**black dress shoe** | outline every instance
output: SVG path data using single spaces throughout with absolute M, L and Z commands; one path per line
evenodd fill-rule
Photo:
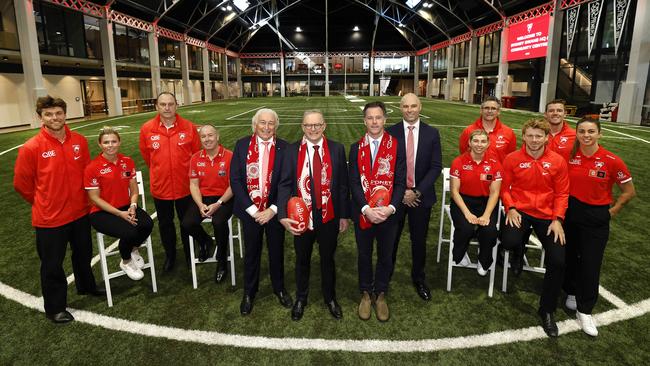
M 286 291 L 287 290 L 282 290 L 280 291 L 275 293 L 281 305 L 286 308 L 291 308 L 293 304 L 293 301 L 291 297 Z
M 248 295 L 244 295 L 240 305 L 240 311 L 241 315 L 248 315 L 252 312 L 253 304 L 253 297 Z
M 553 316 L 553 313 L 547 313 L 539 309 L 537 314 L 540 316 L 542 328 L 549 337 L 558 337 L 559 333 L 558 328 Z
M 106 290 L 103 288 L 96 287 L 96 288 L 90 290 L 78 291 L 78 294 L 81 295 L 88 295 L 100 297 L 105 297 L 106 295 Z
M 69 311 L 64 310 L 64 311 L 54 314 L 46 314 L 47 319 L 51 320 L 53 323 L 60 324 L 66 323 L 70 322 L 74 320 L 74 318 L 71 313 L 67 312 Z
M 343 316 L 341 307 L 340 306 L 335 299 L 334 299 L 329 302 L 325 303 L 331 315 L 336 319 L 342 319 Z
M 293 306 L 291 312 L 291 316 L 292 320 L 297 321 L 299 321 L 303 316 L 304 312 L 304 308 L 305 308 L 307 304 L 305 300 L 297 300 Z
M 198 258 L 199 262 L 205 262 L 206 259 L 207 261 L 208 255 L 208 247 L 207 243 L 200 243 L 199 246 L 199 254 Z
M 175 263 L 175 259 L 167 257 L 163 265 L 163 272 L 169 272 L 173 270 Z
M 524 261 L 523 260 L 523 254 L 515 253 L 513 253 L 513 256 L 510 265 L 515 276 L 518 277 L 522 274 L 523 270 Z
M 432 297 L 429 288 L 423 283 L 414 283 L 414 284 L 416 291 L 421 298 L 426 301 L 430 301 Z
M 227 278 L 227 273 L 225 265 L 221 262 L 221 261 L 217 263 L 217 268 L 215 274 L 215 281 L 216 283 L 220 283 Z

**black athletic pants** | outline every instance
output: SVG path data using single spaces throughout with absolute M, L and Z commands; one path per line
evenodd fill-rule
M 191 195 L 189 195 L 175 200 L 165 200 L 154 198 L 154 203 L 157 213 L 158 222 L 160 237 L 164 247 L 167 258 L 171 260 L 176 260 L 176 231 L 174 221 L 174 208 L 180 222 L 183 218 L 189 206 L 193 203 Z M 181 226 L 180 233 L 186 260 L 189 262 L 189 234 Z
M 105 211 L 100 211 L 90 214 L 90 223 L 97 231 L 109 236 L 114 237 L 119 239 L 119 250 L 122 259 L 126 260 L 130 260 L 132 251 L 134 247 L 139 247 L 147 238 L 151 234 L 153 227 L 153 222 L 151 218 L 145 211 L 138 207 L 136 211 L 137 225 L 133 225 L 121 218 Z M 117 209 L 124 211 L 128 210 L 128 205 Z
M 462 260 L 468 248 L 470 241 L 476 234 L 479 244 L 479 260 L 483 269 L 488 269 L 491 265 L 493 260 L 492 251 L 497 239 L 498 233 L 496 226 L 497 216 L 499 213 L 498 205 L 493 209 L 490 219 L 490 223 L 486 226 L 476 225 L 469 223 L 460 209 L 452 199 L 450 210 L 454 226 L 454 236 L 453 259 L 457 264 Z M 472 214 L 478 217 L 482 216 L 485 210 L 488 201 L 488 197 L 474 197 L 465 195 L 461 195 L 465 204 Z
M 229 233 L 228 221 L 232 215 L 233 209 L 233 200 L 230 200 L 222 205 L 213 214 L 211 220 L 214 231 L 214 236 L 216 240 L 217 250 L 217 261 L 227 261 Z M 181 227 L 199 242 L 209 248 L 212 241 L 212 237 L 206 233 L 201 224 L 204 219 L 199 210 L 199 208 L 193 201 L 186 212 L 182 222 Z M 202 198 L 204 204 L 209 205 L 217 202 L 222 196 L 206 196 Z

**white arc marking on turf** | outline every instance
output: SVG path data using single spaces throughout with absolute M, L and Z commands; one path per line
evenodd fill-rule
M 468 336 L 434 339 L 412 340 L 357 340 L 310 338 L 284 338 L 228 334 L 212 331 L 192 330 L 137 322 L 108 316 L 82 310 L 68 309 L 79 322 L 123 332 L 186 342 L 260 349 L 287 350 L 309 350 L 361 352 L 365 353 L 384 352 L 398 353 L 405 352 L 426 352 L 491 346 L 547 338 L 541 327 L 536 326 Z M 593 316 L 599 326 L 642 316 L 650 311 L 650 298 L 620 309 L 614 309 Z M 43 312 L 43 303 L 41 299 L 0 282 L 0 295 L 34 310 Z M 564 334 L 577 331 L 581 329 L 574 318 L 558 322 L 559 333 Z
M 226 120 L 230 120 L 234 118 L 250 112 L 255 111 L 262 108 L 264 108 L 267 106 L 262 106 L 260 107 L 259 107 L 243 112 L 236 115 L 234 115 L 230 117 L 226 118 Z
M 650 144 L 650 141 L 644 139 L 631 135 L 627 134 L 617 131 L 607 128 L 601 128 L 604 130 L 625 136 L 630 138 Z
M 628 305 L 621 299 L 603 287 L 599 285 L 599 294 L 606 300 L 612 304 L 619 308 L 624 308 Z

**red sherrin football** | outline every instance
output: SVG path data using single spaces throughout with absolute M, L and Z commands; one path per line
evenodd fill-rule
M 297 226 L 296 224 L 292 225 L 292 227 L 301 233 L 305 232 L 307 228 L 309 220 L 309 214 L 308 216 L 307 206 L 302 198 L 298 197 L 291 197 L 287 204 L 287 217 L 298 222 Z
M 380 186 L 375 188 L 371 194 L 369 202 L 368 203 L 371 208 L 387 206 L 390 204 L 390 197 L 389 192 L 384 186 Z

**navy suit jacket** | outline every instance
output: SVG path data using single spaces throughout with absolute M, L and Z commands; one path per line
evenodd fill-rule
M 248 194 L 246 180 L 247 175 L 246 168 L 246 164 L 249 144 L 252 137 L 248 136 L 236 141 L 230 168 L 230 182 L 234 197 L 234 202 L 233 213 L 241 219 L 252 220 L 252 218 L 245 210 L 253 204 L 253 202 Z M 276 137 L 274 163 L 272 172 L 270 189 L 267 207 L 273 204 L 279 207 L 277 200 L 278 185 L 282 169 L 283 155 L 287 145 L 286 141 Z
M 352 200 L 351 201 L 351 216 L 354 221 L 358 222 L 361 212 L 361 208 L 368 204 L 361 185 L 360 174 L 358 167 L 358 141 L 351 145 L 349 156 L 349 166 L 350 188 Z M 398 141 L 397 153 L 395 167 L 393 189 L 391 200 L 391 204 L 398 210 L 404 195 L 406 187 L 406 166 L 405 149 L 400 147 L 402 143 Z M 391 215 L 385 222 L 393 221 L 396 215 Z
M 335 219 L 346 218 L 350 218 L 349 205 L 348 171 L 345 152 L 343 145 L 333 140 L 327 139 L 332 165 L 332 180 L 330 184 L 331 198 L 333 204 Z M 278 219 L 282 219 L 287 217 L 287 203 L 290 198 L 297 195 L 297 169 L 298 151 L 302 140 L 289 145 L 285 151 L 284 156 L 283 168 L 280 174 L 280 179 L 278 191 Z
M 420 121 L 419 130 L 417 151 L 415 165 L 415 188 L 422 194 L 420 199 L 422 207 L 431 207 L 437 201 L 435 189 L 435 183 L 442 170 L 442 159 L 440 137 L 439 133 L 437 129 Z M 404 120 L 388 128 L 387 131 L 399 141 L 398 149 L 402 149 L 404 155 L 406 158 L 406 144 L 404 130 Z

